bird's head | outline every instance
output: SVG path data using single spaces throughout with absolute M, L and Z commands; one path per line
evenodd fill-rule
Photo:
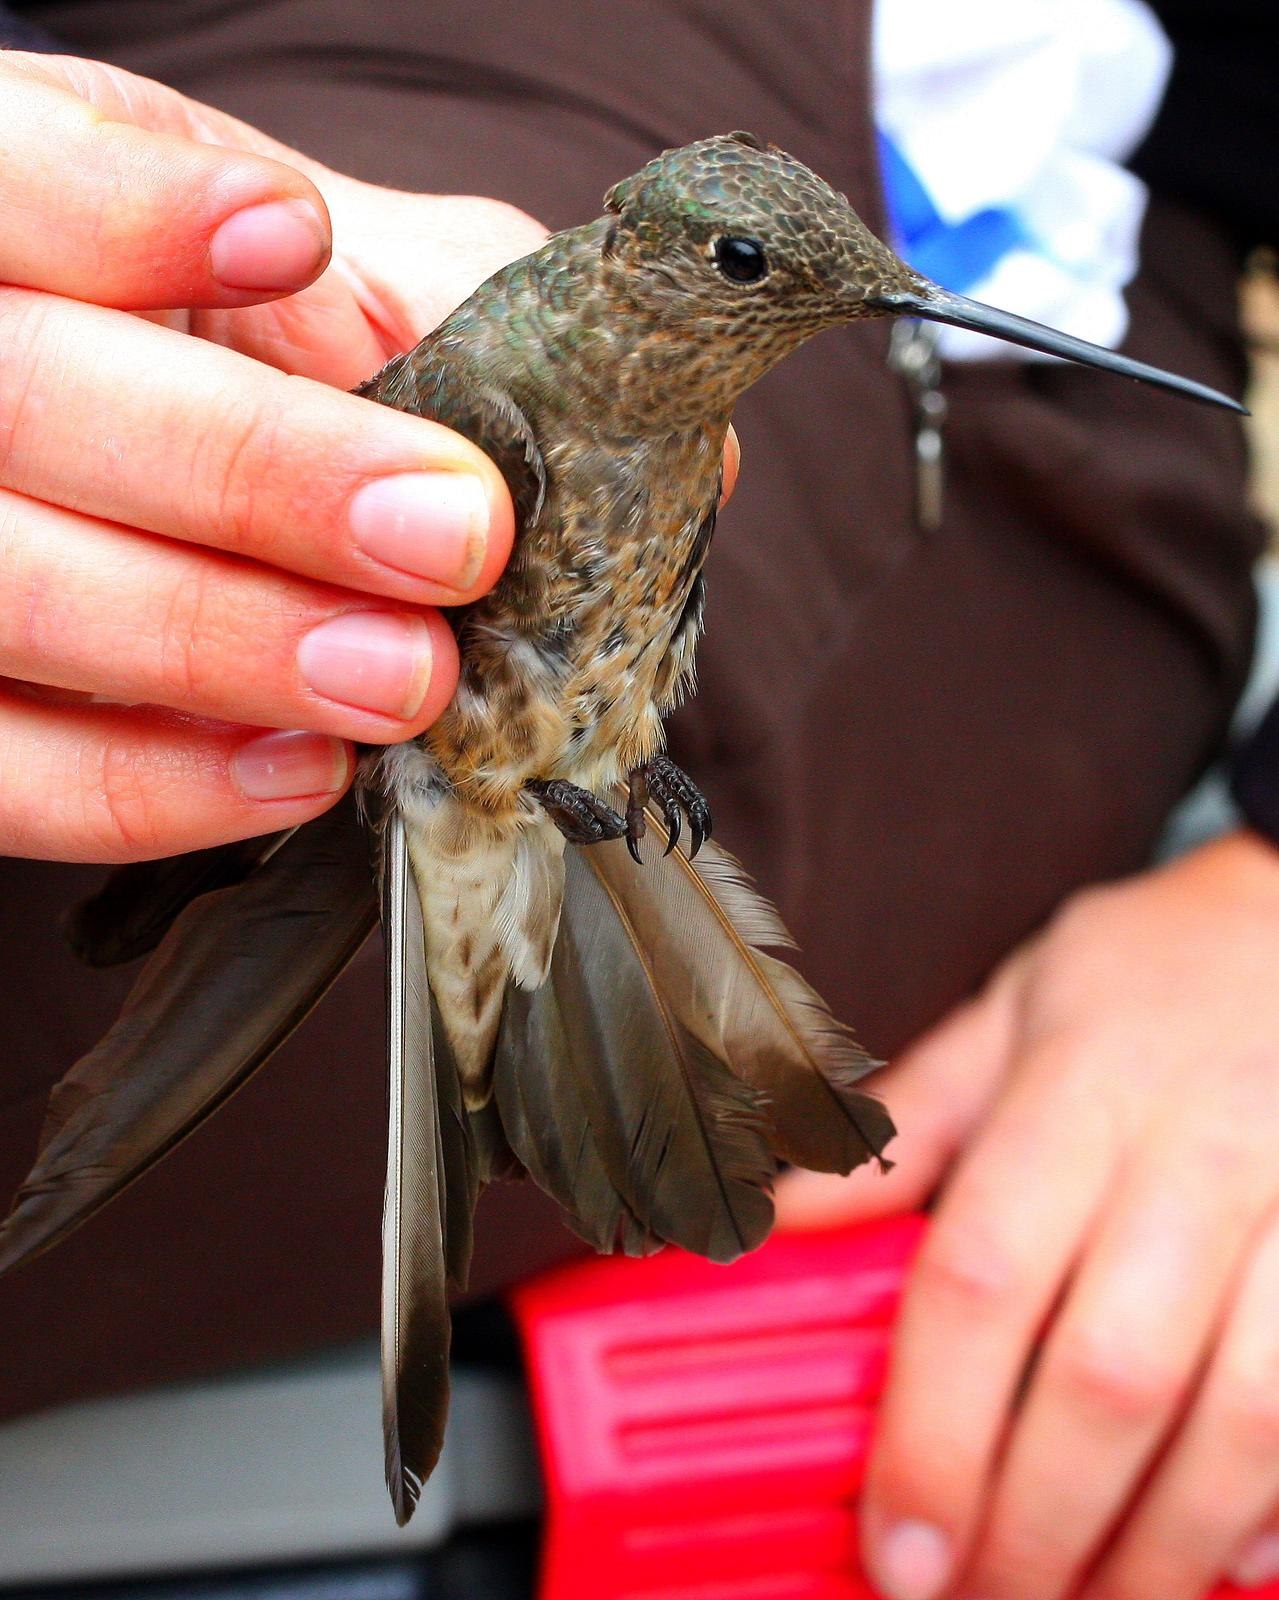
M 738 393 L 810 335 L 830 325 L 866 317 L 902 314 L 973 329 L 1040 351 L 1124 375 L 1212 404 L 1244 409 L 1213 390 L 1032 322 L 947 292 L 914 271 L 868 229 L 845 198 L 795 158 L 747 133 L 736 131 L 665 152 L 608 192 L 604 253 L 621 270 L 634 300 L 651 311 L 672 366 L 683 361 L 688 379 L 704 391 L 735 386 Z

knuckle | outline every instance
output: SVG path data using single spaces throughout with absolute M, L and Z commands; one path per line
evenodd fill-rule
M 136 750 L 123 740 L 110 738 L 103 742 L 96 783 L 84 797 L 91 810 L 86 818 L 86 827 L 94 836 L 106 859 L 140 859 L 163 848 L 155 774 L 150 773 Z
M 991 1230 L 969 1223 L 961 1227 L 940 1228 L 922 1250 L 915 1272 L 916 1287 L 924 1295 L 972 1314 L 993 1315 L 1023 1299 L 1027 1274 L 1009 1246 Z
M 282 406 L 249 401 L 239 392 L 222 405 L 211 408 L 200 443 L 195 447 L 192 472 L 194 521 L 204 530 L 214 529 L 216 542 L 222 549 L 256 554 L 251 548 L 263 505 L 278 485 L 282 461 L 292 455 L 285 442 L 287 426 Z
M 270 457 L 270 438 L 273 428 L 270 419 L 251 410 L 247 415 L 220 417 L 217 432 L 206 436 L 206 488 L 211 514 L 221 534 L 220 542 L 230 549 L 243 548 L 248 528 L 252 527 L 262 460 Z
M 1230 1547 L 1229 1515 L 1219 1501 L 1214 1507 L 1205 1501 L 1182 1500 L 1154 1525 L 1130 1527 L 1095 1574 L 1087 1591 L 1090 1600 L 1193 1600 L 1207 1592 L 1219 1563 L 1219 1553 Z
M 1214 1095 L 1216 1113 L 1209 1125 L 1217 1140 L 1216 1159 L 1231 1162 L 1236 1170 L 1241 1159 L 1251 1160 L 1253 1150 L 1257 1149 L 1264 1159 L 1273 1152 L 1274 1085 L 1279 1079 L 1279 1051 L 1274 1040 L 1268 1038 L 1260 1040 L 1241 1039 L 1234 1043 L 1218 1077 L 1219 1087 Z M 1272 1164 L 1265 1160 L 1261 1170 L 1269 1176 Z
M 52 299 L 20 289 L 0 287 L 0 337 L 5 351 L 0 384 L 0 482 L 11 483 L 20 471 L 23 457 L 41 431 L 32 421 L 48 421 L 44 406 L 39 403 L 40 374 L 57 368 L 59 359 L 51 319 Z
M 1101 885 L 1079 891 L 1052 916 L 1040 939 L 1040 957 L 1035 966 L 1033 979 L 1041 1025 L 1051 1018 L 1049 1033 L 1071 1036 L 1075 1044 L 1088 1043 L 1095 1035 L 1095 1025 L 1087 1007 L 1079 1005 L 1080 997 L 1090 995 L 1113 981 L 1113 962 L 1109 953 L 1124 932 L 1116 900 L 1122 889 L 1114 885 Z
M 996 1594 L 1056 1595 L 1063 1586 L 1063 1578 L 1072 1565 L 1072 1553 L 1059 1542 L 1045 1538 L 1030 1529 L 1012 1529 L 996 1539 L 983 1558 L 977 1592 L 991 1592 Z
M 184 558 L 177 578 L 165 574 L 163 593 L 147 611 L 158 698 L 175 709 L 243 721 L 258 721 L 265 715 L 299 715 L 294 660 L 297 637 L 310 625 L 330 613 L 321 600 L 290 585 L 261 580 L 258 574 L 235 571 L 215 557 L 202 555 L 193 561 Z
M 273 589 L 239 581 L 215 558 L 187 562 L 178 578 L 166 582 L 165 592 L 151 613 L 159 697 L 176 709 L 249 720 L 281 698 L 280 671 L 281 637 L 292 621 Z
M 201 438 L 193 453 L 189 507 L 189 536 L 233 554 L 341 582 L 347 581 L 349 530 L 337 507 L 343 507 L 356 481 L 350 465 L 351 439 L 327 399 L 318 403 L 308 380 L 272 373 L 270 390 L 250 399 L 239 390 L 207 409 Z
M 1108 916 L 1112 908 L 1124 892 L 1124 886 L 1120 881 L 1087 885 L 1073 892 L 1048 920 L 1048 931 L 1060 937 L 1074 939 L 1080 932 L 1093 929 L 1100 920 Z
M 220 673 L 215 670 L 212 658 L 219 631 L 213 594 L 213 570 L 201 560 L 175 583 L 167 596 L 157 640 L 160 678 L 168 691 L 186 708 L 203 700 L 206 690 L 225 674 L 225 660 Z
M 1187 1593 L 1187 1564 L 1150 1556 L 1138 1562 L 1125 1564 L 1112 1572 L 1103 1572 L 1094 1579 L 1088 1590 L 1089 1600 L 1149 1600 L 1156 1596 L 1164 1600 Z
M 1167 1413 L 1179 1400 L 1183 1386 L 1182 1374 L 1169 1365 L 1161 1365 L 1149 1350 L 1129 1349 L 1112 1335 L 1084 1329 L 1068 1336 L 1051 1356 L 1044 1378 L 1061 1392 L 1069 1405 L 1081 1405 L 1121 1423 L 1149 1424 Z
M 1223 1374 L 1221 1396 L 1219 1402 L 1225 1432 L 1235 1449 L 1267 1461 L 1279 1459 L 1279 1350 L 1275 1350 L 1267 1366 L 1263 1362 L 1250 1369 L 1238 1369 Z

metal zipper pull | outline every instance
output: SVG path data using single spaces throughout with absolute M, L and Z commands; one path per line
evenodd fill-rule
M 902 318 L 892 329 L 889 359 L 890 368 L 904 379 L 913 406 L 916 477 L 915 511 L 918 527 L 927 534 L 941 529 L 944 494 L 944 448 L 943 429 L 947 413 L 947 401 L 940 388 L 941 364 L 937 349 L 940 330 L 933 324 Z

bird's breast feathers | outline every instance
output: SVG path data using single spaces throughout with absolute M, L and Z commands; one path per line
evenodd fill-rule
M 441 776 L 462 805 L 495 823 L 504 818 L 515 824 L 528 810 L 524 784 L 561 778 L 600 794 L 662 746 L 661 720 L 687 684 L 701 612 L 701 573 L 714 523 L 722 439 L 721 433 L 644 444 L 634 481 L 622 487 L 615 470 L 603 469 L 600 446 L 569 462 L 548 458 L 548 493 L 536 525 L 523 530 L 510 572 L 488 597 L 468 609 L 457 625 L 462 674 L 454 701 L 421 742 L 436 764 L 429 786 L 438 790 Z M 611 477 L 616 489 L 602 498 L 597 486 Z M 402 769 L 422 777 L 410 759 Z

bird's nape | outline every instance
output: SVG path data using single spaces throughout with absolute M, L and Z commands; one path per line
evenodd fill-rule
M 988 335 L 1045 354 L 1120 375 L 1196 401 L 1247 415 L 1247 408 L 1219 391 L 1012 313 L 991 307 L 920 280 L 919 290 L 894 290 L 880 295 L 871 302 L 877 310 L 942 323 Z

